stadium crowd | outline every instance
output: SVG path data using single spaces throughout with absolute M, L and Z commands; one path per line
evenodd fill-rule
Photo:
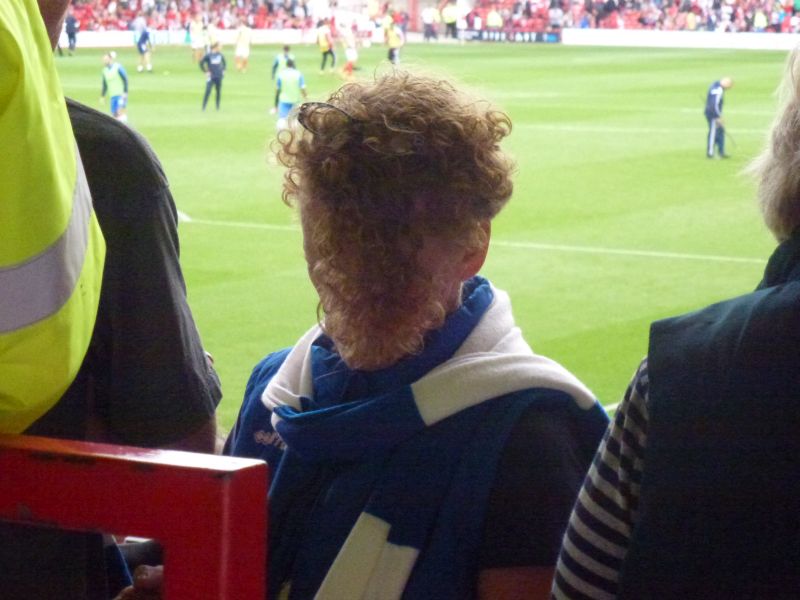
M 563 28 L 657 29 L 664 30 L 753 32 L 800 32 L 800 0 L 787 0 L 783 4 L 776 0 L 506 0 L 499 2 L 478 0 L 470 10 L 459 4 L 460 28 L 514 31 L 558 31 Z M 240 20 L 257 29 L 312 29 L 319 15 L 314 15 L 307 0 L 220 0 L 212 2 L 193 0 L 73 0 L 73 11 L 82 31 L 115 30 L 133 29 L 137 17 L 145 18 L 149 28 L 157 30 L 184 30 L 197 12 L 203 14 L 205 22 L 221 29 L 235 28 Z M 369 2 L 366 9 L 367 15 L 376 22 L 391 9 L 388 3 Z M 422 5 L 422 9 L 432 9 L 435 13 L 433 27 L 444 29 L 442 18 L 448 5 L 444 2 L 437 7 Z M 408 12 L 398 10 L 397 14 L 408 19 Z
M 467 27 L 479 29 L 476 22 L 498 29 L 516 31 L 557 31 L 566 28 L 647 29 L 653 30 L 796 33 L 800 30 L 800 2 L 781 3 L 773 0 L 556 0 L 549 2 L 545 0 L 517 1 L 501 4 L 485 1 L 476 6 L 467 17 Z
M 312 26 L 311 16 L 305 0 L 270 1 L 266 0 L 249 0 L 202 2 L 187 0 L 174 0 L 167 2 L 159 0 L 75 0 L 72 5 L 74 15 L 80 24 L 80 31 L 120 30 L 133 29 L 135 20 L 140 17 L 146 20 L 148 28 L 158 30 L 175 30 L 186 29 L 195 14 L 202 14 L 206 23 L 221 29 L 235 28 L 239 20 L 244 20 L 250 26 L 258 29 L 307 28 Z

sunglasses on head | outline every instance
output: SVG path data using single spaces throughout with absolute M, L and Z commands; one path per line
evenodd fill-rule
M 325 102 L 306 102 L 299 107 L 297 119 L 300 124 L 308 131 L 315 135 L 320 133 L 313 127 L 313 116 L 317 111 L 324 110 L 330 110 L 334 111 L 346 119 L 348 123 L 355 124 L 362 122 L 348 113 L 332 104 Z

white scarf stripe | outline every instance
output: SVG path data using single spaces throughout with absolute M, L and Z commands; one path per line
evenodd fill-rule
M 561 365 L 550 359 L 533 352 L 514 323 L 510 300 L 506 293 L 493 287 L 493 301 L 479 322 L 452 358 L 432 370 L 411 386 L 418 410 L 426 425 L 431 425 L 455 413 L 487 400 L 525 389 L 538 388 L 556 389 L 570 394 L 581 408 L 589 410 L 595 403 L 595 398 L 589 389 Z
M 449 361 L 433 370 L 411 386 L 417 407 L 424 422 L 429 426 L 455 413 L 492 398 L 531 388 L 541 388 L 561 390 L 571 395 L 582 409 L 590 409 L 595 403 L 594 396 L 578 379 L 557 363 L 545 357 L 533 354 L 504 354 L 489 352 L 469 355 Z
M 375 516 L 367 513 L 361 513 L 315 596 L 315 600 L 364 600 L 369 599 L 392 600 L 401 598 L 408 577 L 418 556 L 418 552 L 415 548 L 392 545 L 387 540 L 390 529 L 390 524 Z
M 263 392 L 261 398 L 262 402 L 272 413 L 271 421 L 273 428 L 277 430 L 277 423 L 281 420 L 274 411 L 277 407 L 287 405 L 298 411 L 302 410 L 300 397 L 313 398 L 313 385 L 311 367 L 311 350 L 313 342 L 323 333 L 319 325 L 314 325 L 298 341 L 291 350 L 286 358 Z
M 409 546 L 401 546 L 387 542 L 383 547 L 378 561 L 364 596 L 365 600 L 379 600 L 398 599 L 402 597 L 406 584 L 419 555 L 419 550 Z

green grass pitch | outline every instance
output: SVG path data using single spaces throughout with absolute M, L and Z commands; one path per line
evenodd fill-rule
M 646 352 L 649 322 L 752 290 L 775 243 L 762 225 L 754 198 L 754 184 L 740 172 L 763 145 L 777 104 L 773 93 L 782 73 L 784 53 L 769 52 L 585 48 L 539 45 L 410 45 L 403 49 L 403 65 L 448 75 L 510 113 L 515 128 L 505 146 L 518 163 L 514 197 L 494 223 L 492 248 L 483 273 L 510 293 L 518 322 L 534 350 L 558 360 L 583 379 L 606 405 L 618 402 L 635 367 Z M 268 352 L 292 344 L 315 320 L 316 298 L 307 278 L 296 219 L 280 200 L 281 170 L 268 160 L 268 142 L 274 134 L 274 118 L 267 113 L 275 97 L 269 69 L 278 46 L 255 47 L 247 74 L 234 71 L 232 48 L 224 49 L 229 63 L 220 112 L 199 110 L 205 80 L 185 48 L 156 48 L 153 74 L 137 74 L 135 50 L 119 50 L 119 58 L 130 76 L 129 123 L 147 137 L 162 160 L 179 209 L 194 220 L 180 224 L 182 255 L 190 302 L 207 349 L 213 353 L 226 393 L 218 414 L 225 429 L 233 425 L 251 367 Z M 701 113 L 708 84 L 724 74 L 734 77 L 735 85 L 726 95 L 725 119 L 736 144 L 729 142 L 730 161 L 705 159 L 706 123 Z M 66 95 L 98 107 L 102 50 L 79 49 L 77 56 L 56 58 Z M 293 47 L 312 99 L 321 100 L 341 82 L 335 75 L 320 75 L 316 47 Z M 386 64 L 384 47 L 362 50 L 359 75 L 366 78 Z

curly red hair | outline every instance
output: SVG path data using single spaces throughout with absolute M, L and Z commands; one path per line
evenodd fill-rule
M 326 103 L 312 103 L 301 108 L 300 119 L 304 126 L 281 132 L 278 157 L 286 167 L 283 197 L 286 204 L 299 204 L 310 276 L 319 294 L 325 329 L 349 367 L 369 370 L 383 367 L 422 349 L 425 333 L 441 326 L 446 315 L 435 267 L 419 263 L 419 251 L 430 238 L 465 251 L 487 243 L 483 224 L 495 217 L 511 196 L 513 164 L 501 150 L 498 143 L 512 131 L 507 115 L 464 95 L 444 80 L 394 71 L 369 83 L 349 83 L 333 94 Z

